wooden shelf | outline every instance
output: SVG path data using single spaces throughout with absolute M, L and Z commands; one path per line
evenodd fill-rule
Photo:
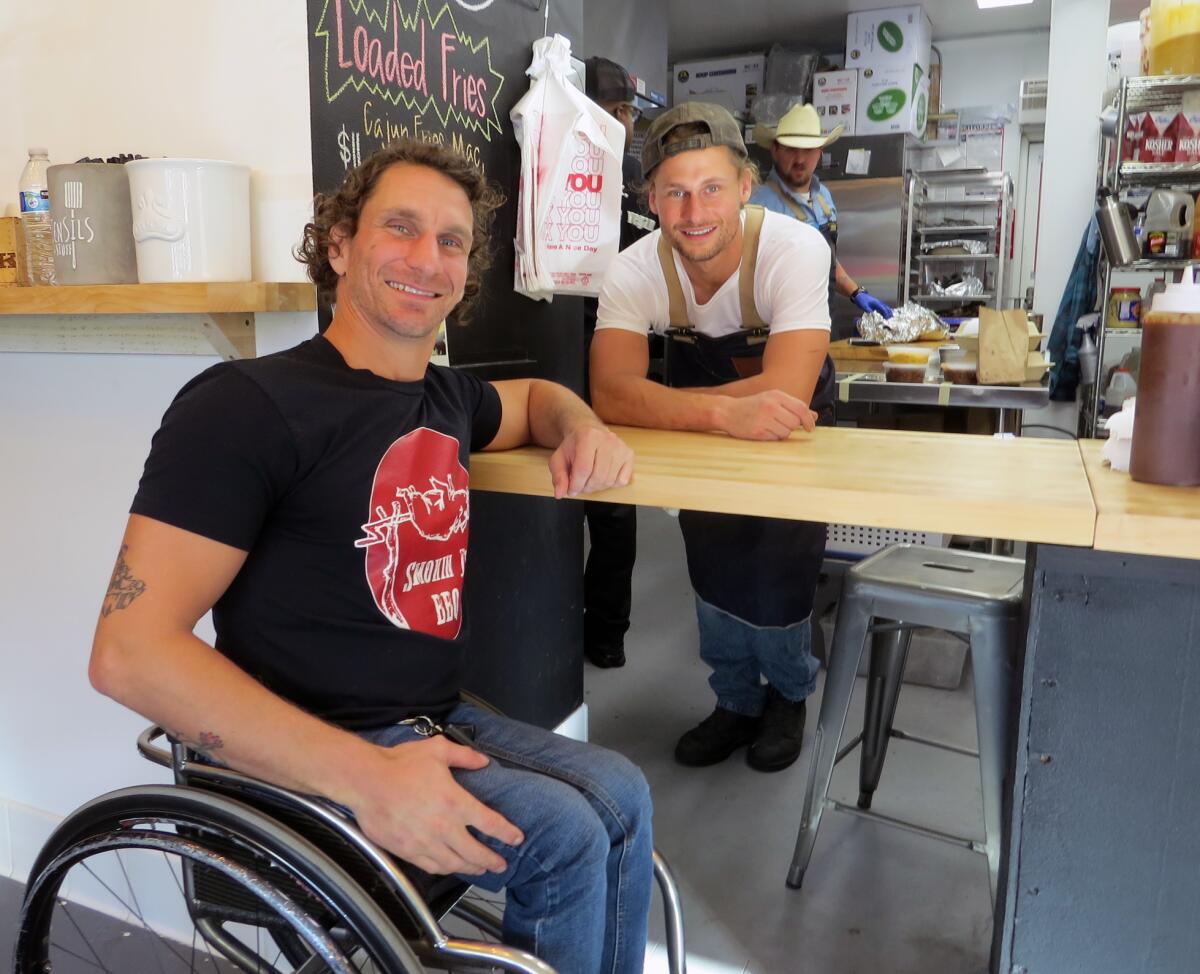
M 51 287 L 0 287 L 0 352 L 155 354 L 216 354 L 226 359 L 254 357 L 257 347 L 255 317 L 257 313 L 310 312 L 316 309 L 315 287 L 306 283 L 222 282 L 187 284 L 57 286 Z
M 203 313 L 292 312 L 314 311 L 316 307 L 315 287 L 309 284 L 291 283 L 235 282 L 231 283 L 92 285 L 41 287 L 0 287 L 0 315 L 190 314 Z

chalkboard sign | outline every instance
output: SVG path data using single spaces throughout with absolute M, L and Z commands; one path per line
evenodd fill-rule
M 575 48 L 582 32 L 582 0 L 308 0 L 310 94 L 314 190 L 326 191 L 338 186 L 348 169 L 385 144 L 403 136 L 436 141 L 456 149 L 478 164 L 509 198 L 495 222 L 496 261 L 485 282 L 477 312 L 469 326 L 449 325 L 450 361 L 491 378 L 530 375 L 555 379 L 578 390 L 582 381 L 582 309 L 580 300 L 557 296 L 551 304 L 531 301 L 512 292 L 513 255 L 520 156 L 508 113 L 527 89 L 533 42 L 548 30 L 571 38 Z

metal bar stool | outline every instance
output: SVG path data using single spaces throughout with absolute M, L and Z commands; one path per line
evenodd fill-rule
M 788 886 L 799 889 L 811 857 L 823 811 L 828 806 L 981 852 L 987 855 L 993 901 L 996 893 L 1000 846 L 1002 795 L 1010 735 L 1009 700 L 1019 629 L 1024 570 L 1023 560 L 901 544 L 886 548 L 847 571 L 822 699 L 799 834 L 787 879 Z M 983 843 L 871 812 L 870 806 L 891 736 L 946 748 L 980 758 L 985 835 Z M 915 737 L 891 728 L 912 628 L 925 625 L 966 636 L 972 658 L 979 753 Z M 860 659 L 868 634 L 873 637 L 864 730 L 839 750 Z M 863 748 L 857 809 L 826 797 L 834 765 L 862 742 Z

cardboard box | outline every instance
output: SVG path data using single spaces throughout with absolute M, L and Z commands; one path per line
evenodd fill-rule
M 24 258 L 24 231 L 19 217 L 2 217 L 0 221 L 0 286 L 14 286 L 23 284 L 25 279 Z
M 673 106 L 689 101 L 704 101 L 722 105 L 737 117 L 744 118 L 749 114 L 752 100 L 762 89 L 766 60 L 763 53 L 751 53 L 746 55 L 711 60 L 676 63 L 673 68 Z
M 905 133 L 923 137 L 927 121 L 929 79 L 919 65 L 911 63 L 904 67 L 883 69 L 867 67 L 861 70 L 858 87 L 855 134 L 859 136 L 881 134 Z
M 1018 309 L 1001 311 L 982 307 L 979 318 L 978 355 L 978 377 L 980 385 L 1004 385 L 1032 381 L 1031 374 L 1037 373 L 1045 359 L 1034 350 L 1041 338 L 1035 326 L 1028 321 L 1025 311 Z
M 1169 162 L 1174 161 L 1175 145 L 1171 128 L 1179 109 L 1171 108 L 1146 112 L 1143 116 L 1142 125 L 1142 136 L 1138 150 L 1138 161 L 1154 163 Z
M 847 18 L 846 67 L 897 68 L 913 64 L 919 65 L 926 77 L 929 71 L 932 30 L 930 20 L 920 5 L 865 11 L 849 14 Z
M 844 126 L 844 135 L 854 135 L 856 131 L 858 76 L 859 72 L 855 69 L 841 71 L 817 72 L 814 76 L 812 103 L 821 121 L 821 129 L 824 134 L 830 132 L 839 125 Z
M 1179 163 L 1191 163 L 1200 162 L 1200 112 L 1180 111 L 1167 131 L 1174 145 L 1173 161 Z

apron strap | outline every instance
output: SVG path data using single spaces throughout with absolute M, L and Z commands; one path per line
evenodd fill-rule
M 741 328 L 746 329 L 759 329 L 766 328 L 767 324 L 761 317 L 757 310 L 754 298 L 754 288 L 757 257 L 765 209 L 759 205 L 746 205 L 745 210 L 743 249 L 739 275 L 739 293 L 741 316 Z
M 790 210 L 795 217 L 803 222 L 813 225 L 808 213 L 789 195 L 785 192 L 779 184 L 773 180 L 768 180 L 767 184 Z M 826 221 L 832 220 L 833 210 L 823 194 L 814 190 L 811 195 L 814 201 L 819 204 Z
M 692 326 L 688 319 L 685 298 L 673 256 L 673 250 L 667 236 L 660 232 L 657 250 L 666 285 L 669 304 L 669 322 L 672 329 L 692 330 Z

